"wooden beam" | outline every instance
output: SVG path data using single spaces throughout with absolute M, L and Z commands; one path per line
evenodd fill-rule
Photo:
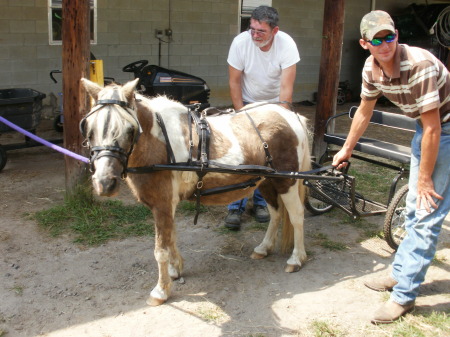
M 90 34 L 90 24 L 89 19 L 90 13 L 89 0 L 62 0 L 62 65 L 63 87 L 64 134 L 64 147 L 71 151 L 82 155 L 86 155 L 86 149 L 82 147 L 83 138 L 79 131 L 79 124 L 82 114 L 88 110 L 89 101 L 86 92 L 80 88 L 80 80 L 83 76 L 89 78 Z M 70 196 L 79 184 L 83 184 L 87 179 L 87 175 L 88 171 L 85 163 L 78 161 L 66 155 L 65 158 L 66 194 Z
M 318 103 L 316 108 L 316 112 L 314 126 L 314 133 L 312 154 L 319 160 L 321 155 L 325 152 L 326 146 L 323 140 L 323 136 L 325 132 L 325 123 L 327 119 L 336 113 L 336 104 L 340 70 L 341 66 L 341 60 L 344 28 L 344 0 L 325 0 L 324 9 L 321 58 L 317 99 Z

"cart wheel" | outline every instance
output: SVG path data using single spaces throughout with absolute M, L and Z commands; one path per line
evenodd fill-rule
M 304 205 L 307 210 L 314 215 L 320 215 L 325 213 L 331 210 L 334 206 L 327 203 L 326 202 L 316 198 L 310 194 L 310 193 L 309 189 L 308 192 L 305 198 L 305 203 Z M 327 157 L 326 154 L 319 159 L 319 165 L 322 166 L 326 166 L 331 164 L 332 162 L 332 156 L 328 155 Z
M 61 115 L 57 115 L 59 116 L 55 117 L 53 124 L 54 129 L 58 132 L 63 132 L 63 126 L 62 117 Z
M 340 88 L 338 88 L 337 97 L 337 104 L 340 105 L 344 104 L 346 101 L 346 94 L 344 90 Z
M 6 152 L 2 146 L 0 144 L 0 171 L 5 167 L 7 160 L 7 156 Z
M 406 197 L 409 189 L 407 184 L 397 191 L 390 203 L 387 210 L 386 214 L 383 228 L 385 239 L 389 246 L 395 250 L 396 250 L 401 242 L 407 234 L 404 226 L 406 214 Z

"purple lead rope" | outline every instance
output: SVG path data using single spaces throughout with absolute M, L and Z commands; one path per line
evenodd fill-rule
M 40 143 L 41 143 L 46 146 L 80 161 L 87 163 L 89 163 L 89 159 L 85 157 L 70 151 L 66 149 L 45 140 L 27 131 L 12 123 L 6 119 L 0 116 L 0 122 L 2 122 L 11 128 Z

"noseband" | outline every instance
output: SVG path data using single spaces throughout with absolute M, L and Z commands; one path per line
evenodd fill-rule
M 132 110 L 126 101 L 110 99 L 98 100 L 96 105 L 80 122 L 80 131 L 90 148 L 90 168 L 91 172 L 95 172 L 95 161 L 102 157 L 112 157 L 118 159 L 123 168 L 121 176 L 125 179 L 127 172 L 128 158 L 133 150 L 134 144 L 136 144 L 142 131 L 140 123 L 130 110 Z M 132 116 L 136 124 L 136 129 L 133 136 L 132 144 L 128 152 L 119 146 L 114 145 L 106 146 L 95 146 L 91 147 L 87 138 L 85 127 L 87 118 L 97 112 L 106 105 L 118 105 L 130 115 Z

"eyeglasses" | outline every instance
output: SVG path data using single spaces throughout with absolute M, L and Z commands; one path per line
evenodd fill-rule
M 379 46 L 382 44 L 383 40 L 387 42 L 388 43 L 390 43 L 394 41 L 396 37 L 396 34 L 389 34 L 384 37 L 374 38 L 372 40 L 368 41 L 372 46 Z
M 263 36 L 268 33 L 267 32 L 267 31 L 262 30 L 258 30 L 250 28 L 249 27 L 248 32 L 251 34 L 249 35 L 254 35 L 256 34 L 258 36 Z

